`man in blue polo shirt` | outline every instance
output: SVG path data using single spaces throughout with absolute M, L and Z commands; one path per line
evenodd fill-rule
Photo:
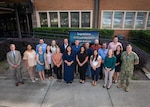
M 38 53 L 38 49 L 41 45 L 42 49 L 42 50 L 45 54 L 46 50 L 47 44 L 43 42 L 45 41 L 42 39 L 41 40 L 40 38 L 39 43 L 36 47 L 36 53 Z
M 103 77 L 103 70 L 102 72 L 104 60 L 106 56 L 108 51 L 107 47 L 107 43 L 105 41 L 102 45 L 102 49 L 101 47 L 98 51 L 98 53 L 102 58 L 102 62 L 101 66 L 100 79 L 104 78 Z

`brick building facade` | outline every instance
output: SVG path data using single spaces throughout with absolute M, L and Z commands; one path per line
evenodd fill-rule
M 125 36 L 129 36 L 128 35 L 129 30 L 150 30 L 150 0 L 99 0 L 34 0 L 33 4 L 35 8 L 33 19 L 34 19 L 33 24 L 34 27 L 75 27 L 84 28 L 82 27 L 91 28 L 96 27 L 96 26 L 101 29 L 113 29 L 115 30 L 115 34 L 124 34 Z

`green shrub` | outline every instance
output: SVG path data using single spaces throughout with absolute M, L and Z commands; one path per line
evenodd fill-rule
M 113 34 L 114 34 L 114 30 L 101 29 L 91 28 L 93 29 L 89 28 L 62 28 L 48 27 L 42 27 L 38 28 L 34 28 L 34 33 L 35 37 L 39 37 L 48 36 L 48 38 L 51 37 L 55 36 L 53 35 L 58 35 L 59 37 L 59 33 L 61 35 L 63 35 L 67 37 L 69 36 L 69 31 L 72 30 L 80 30 L 78 31 L 83 30 L 87 31 L 85 30 L 92 31 L 99 31 L 100 38 L 112 38 Z
M 101 29 L 99 33 L 101 38 L 106 38 L 111 39 L 114 34 L 114 30 Z
M 129 37 L 132 38 L 136 38 L 150 41 L 150 31 L 148 30 L 131 30 L 129 33 Z

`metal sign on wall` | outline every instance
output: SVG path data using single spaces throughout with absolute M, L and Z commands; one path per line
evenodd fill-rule
M 95 39 L 99 39 L 99 31 L 69 31 L 69 37 L 70 43 L 74 43 L 76 41 L 74 40 L 79 40 L 81 44 L 86 43 L 84 42 L 94 43 Z

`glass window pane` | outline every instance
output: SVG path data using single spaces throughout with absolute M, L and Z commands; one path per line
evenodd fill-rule
M 68 12 L 60 12 L 60 23 L 61 27 L 68 27 Z
M 148 18 L 147 23 L 147 27 L 150 28 L 150 12 Z
M 51 27 L 58 27 L 58 19 L 57 12 L 51 12 L 49 13 L 50 15 L 50 21 Z
M 122 28 L 123 16 L 123 12 L 115 12 L 114 17 L 114 23 L 113 27 L 116 28 Z
M 90 16 L 90 12 L 82 12 L 81 15 L 81 27 L 90 27 L 90 19 L 91 21 Z
M 134 14 L 135 16 L 134 12 L 126 12 L 125 21 L 124 27 L 127 28 L 133 28 L 134 18 Z
M 41 27 L 48 27 L 47 14 L 48 13 L 39 13 L 40 17 L 40 21 Z
M 71 12 L 71 27 L 79 27 L 79 12 Z
M 145 13 L 143 12 L 139 12 L 137 13 L 136 24 L 136 28 L 144 28 L 144 21 Z
M 103 14 L 102 27 L 103 28 L 111 28 L 112 20 L 112 12 L 104 12 Z

